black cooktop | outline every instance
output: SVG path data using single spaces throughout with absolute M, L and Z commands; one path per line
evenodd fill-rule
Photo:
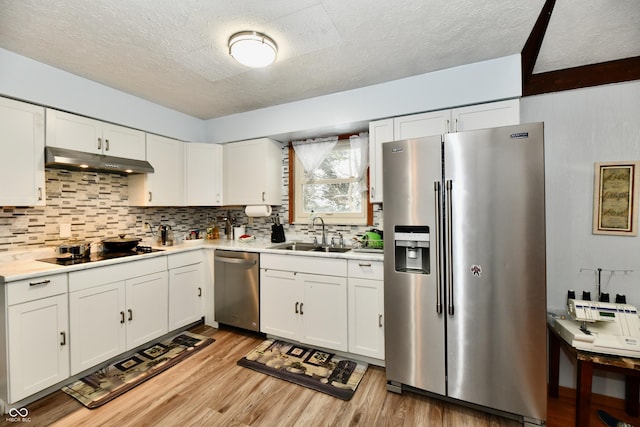
M 112 259 L 145 254 L 149 253 L 162 251 L 162 249 L 156 249 L 146 246 L 139 246 L 134 249 L 129 251 L 113 252 L 107 251 L 96 253 L 91 253 L 89 257 L 73 259 L 52 257 L 54 258 L 38 259 L 37 261 L 45 262 L 64 266 L 68 266 Z

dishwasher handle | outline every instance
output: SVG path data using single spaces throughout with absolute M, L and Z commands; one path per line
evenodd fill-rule
M 232 258 L 228 257 L 214 256 L 215 261 L 235 264 L 239 264 L 254 265 L 258 262 L 254 259 Z

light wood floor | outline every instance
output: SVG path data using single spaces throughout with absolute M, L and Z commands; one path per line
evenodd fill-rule
M 458 426 L 480 427 L 517 426 L 517 422 L 415 394 L 406 392 L 401 395 L 387 392 L 384 370 L 377 367 L 370 367 L 352 399 L 344 401 L 236 365 L 237 361 L 262 341 L 261 337 L 232 330 L 219 330 L 204 326 L 195 328 L 193 332 L 214 337 L 216 341 L 193 356 L 99 408 L 90 410 L 60 391 L 54 393 L 28 406 L 31 422 L 27 424 L 13 423 L 2 420 L 2 425 L 61 426 L 267 426 Z M 572 396 L 563 393 L 560 399 L 550 399 L 547 425 L 551 427 L 570 426 L 574 424 Z M 620 417 L 625 415 L 620 403 L 613 398 L 606 410 Z M 594 414 L 591 426 L 601 426 Z M 626 417 L 625 421 L 634 422 Z

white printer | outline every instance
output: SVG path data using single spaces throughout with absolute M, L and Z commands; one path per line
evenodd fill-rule
M 552 326 L 562 338 L 574 347 L 581 350 L 608 354 L 640 358 L 640 319 L 636 307 L 628 304 L 624 304 L 568 299 L 568 310 L 570 317 L 574 320 L 568 319 L 553 318 Z

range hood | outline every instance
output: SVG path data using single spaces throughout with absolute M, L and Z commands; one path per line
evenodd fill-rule
M 83 152 L 56 147 L 47 146 L 45 149 L 45 166 L 55 168 L 63 169 L 84 170 L 108 172 L 126 175 L 132 174 L 153 173 L 154 169 L 149 162 L 145 161 L 110 156 L 99 154 Z

